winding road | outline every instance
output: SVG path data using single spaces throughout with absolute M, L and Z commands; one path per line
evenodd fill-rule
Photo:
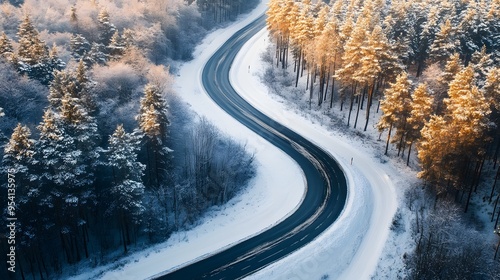
M 335 159 L 328 153 L 296 133 L 274 121 L 254 108 L 238 95 L 231 85 L 229 79 L 229 71 L 235 57 L 245 42 L 265 26 L 265 15 L 263 15 L 233 35 L 209 60 L 204 67 L 202 75 L 202 82 L 207 92 L 216 103 L 233 117 L 286 153 L 299 164 L 305 175 L 307 187 L 305 196 L 301 204 L 295 212 L 275 226 L 255 236 L 204 259 L 163 275 L 156 275 L 156 279 L 239 279 L 255 272 L 295 251 L 310 242 L 335 222 L 342 211 L 346 202 L 347 192 L 347 185 L 345 176 Z

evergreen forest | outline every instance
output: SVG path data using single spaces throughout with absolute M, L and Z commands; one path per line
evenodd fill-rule
M 122 256 L 166 240 L 174 231 L 191 227 L 209 207 L 225 203 L 242 189 L 254 175 L 253 155 L 247 152 L 244 144 L 236 143 L 205 119 L 197 117 L 180 99 L 172 89 L 177 65 L 192 58 L 193 49 L 210 30 L 224 25 L 255 6 L 258 1 L 236 1 L 216 0 L 192 1 L 176 0 L 114 1 L 81 0 L 69 1 L 11 0 L 0 3 L 0 127 L 1 187 L 2 218 L 7 226 L 9 218 L 15 218 L 15 244 L 10 243 L 6 235 L 0 236 L 0 249 L 6 253 L 13 244 L 16 249 L 16 274 L 2 268 L 0 279 L 53 279 L 79 265 L 90 268 L 115 261 Z M 6 254 L 2 254 L 1 261 L 6 266 Z

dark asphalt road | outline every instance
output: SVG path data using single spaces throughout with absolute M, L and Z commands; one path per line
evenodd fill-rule
M 294 213 L 275 226 L 255 236 L 214 255 L 164 275 L 156 275 L 156 279 L 238 279 L 253 273 L 293 252 L 311 241 L 331 225 L 339 216 L 346 202 L 347 189 L 345 176 L 336 161 L 327 153 L 298 134 L 272 120 L 251 106 L 236 93 L 229 81 L 229 71 L 236 55 L 245 42 L 265 26 L 265 16 L 262 16 L 233 35 L 211 58 L 207 63 L 202 74 L 203 84 L 208 93 L 215 102 L 233 117 L 286 153 L 297 162 L 305 174 L 307 185 L 306 195 L 302 203 Z

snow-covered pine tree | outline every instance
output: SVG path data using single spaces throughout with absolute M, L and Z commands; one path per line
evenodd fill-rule
M 310 47 L 309 47 L 314 54 L 315 67 L 319 70 L 319 81 L 318 102 L 318 106 L 321 106 L 326 99 L 325 88 L 329 79 L 329 71 L 330 65 L 326 58 L 326 51 L 327 49 L 324 45 L 320 46 L 321 42 L 320 38 L 326 26 L 328 20 L 329 8 L 330 7 L 320 2 L 316 4 L 316 9 L 319 9 L 318 15 L 315 20 L 313 16 L 314 32 L 314 44 Z
M 413 91 L 412 98 L 410 115 L 407 120 L 408 124 L 407 134 L 406 135 L 405 140 L 409 146 L 408 154 L 407 159 L 407 166 L 409 163 L 410 157 L 413 144 L 419 140 L 421 136 L 421 131 L 424 126 L 429 120 L 433 112 L 434 99 L 428 91 L 426 83 L 420 85 Z
M 125 51 L 125 45 L 124 41 L 120 35 L 117 30 L 116 30 L 112 37 L 108 46 L 107 49 L 110 59 L 115 60 L 117 60 L 122 57 Z
M 406 72 L 402 72 L 396 79 L 395 83 L 390 83 L 390 86 L 384 92 L 384 98 L 381 102 L 380 108 L 382 111 L 382 115 L 377 125 L 378 128 L 381 133 L 385 130 L 389 128 L 385 151 L 384 155 L 387 155 L 389 143 L 391 139 L 391 134 L 393 129 L 397 129 L 396 134 L 392 139 L 392 143 L 397 143 L 400 151 L 402 147 L 402 142 L 406 133 L 407 127 L 407 119 L 410 113 L 411 96 L 410 91 L 411 83 L 408 78 L 408 74 Z
M 71 37 L 70 41 L 70 45 L 71 55 L 76 59 L 81 59 L 85 57 L 89 53 L 91 49 L 91 45 L 89 42 L 83 35 L 79 34 L 72 34 Z
M 443 62 L 450 57 L 453 53 L 457 51 L 459 44 L 456 37 L 456 31 L 453 27 L 449 17 L 443 24 L 441 24 L 439 32 L 435 36 L 435 38 L 430 47 L 430 59 L 435 62 Z
M 486 140 L 485 133 L 489 128 L 489 121 L 488 117 L 491 112 L 490 107 L 484 95 L 475 84 L 474 72 L 472 66 L 468 66 L 457 74 L 454 79 L 450 84 L 448 92 L 448 97 L 444 101 L 446 108 L 446 114 L 451 120 L 451 124 L 457 131 L 457 138 L 463 147 L 462 152 L 466 152 L 471 158 L 479 156 L 484 146 L 484 141 Z
M 7 36 L 5 32 L 2 32 L 2 34 L 0 37 L 0 57 L 5 57 L 7 58 L 14 53 L 14 48 L 13 50 L 12 42 Z
M 140 109 L 137 119 L 139 124 L 139 128 L 145 137 L 147 162 L 146 166 L 147 186 L 160 186 L 168 176 L 167 172 L 168 156 L 171 150 L 166 146 L 167 132 L 167 127 L 170 123 L 167 116 L 167 104 L 165 100 L 162 96 L 160 90 L 156 85 L 148 84 L 144 90 L 144 96 L 141 100 Z
M 432 115 L 429 121 L 424 126 L 421 131 L 421 138 L 417 145 L 419 162 L 422 170 L 418 173 L 418 177 L 423 179 L 435 187 L 438 195 L 442 194 L 446 190 L 447 174 L 447 167 L 449 159 L 448 155 L 450 147 L 449 146 L 449 142 L 454 136 L 448 127 L 447 123 L 442 116 Z
M 48 68 L 51 69 L 53 70 L 51 71 L 57 70 L 61 70 L 65 68 L 66 67 L 66 63 L 62 61 L 59 57 L 59 52 L 57 48 L 57 46 L 54 42 L 53 46 L 49 52 Z M 51 77 L 53 77 L 52 74 L 51 72 Z
M 380 26 L 376 25 L 364 44 L 361 49 L 362 54 L 361 63 L 361 68 L 357 74 L 359 76 L 357 79 L 365 89 L 364 89 L 367 93 L 366 116 L 364 131 L 366 131 L 368 125 L 370 114 L 370 110 L 372 102 L 372 98 L 375 87 L 376 81 L 380 75 L 382 70 L 381 66 L 382 58 L 382 54 L 389 51 L 385 37 Z
M 32 23 L 30 17 L 26 14 L 18 29 L 17 35 L 19 39 L 19 44 L 17 57 L 18 71 L 23 74 L 27 75 L 31 78 L 38 80 L 43 84 L 48 85 L 52 79 L 52 72 L 55 70 L 60 70 L 66 65 L 57 57 L 57 53 L 50 52 L 45 42 L 41 40 L 38 32 Z
M 487 74 L 484 85 L 482 89 L 486 98 L 488 99 L 488 103 L 494 108 L 498 111 L 500 111 L 500 67 L 496 66 L 491 68 Z
M 447 97 L 447 93 L 449 86 L 449 84 L 455 77 L 464 67 L 460 57 L 459 53 L 455 52 L 454 54 L 449 57 L 444 67 L 444 70 L 438 78 L 437 81 L 439 82 L 438 87 L 434 88 L 434 92 L 436 107 L 436 113 L 441 114 L 444 109 L 443 103 L 443 99 Z
M 14 130 L 9 141 L 5 147 L 1 170 L 3 174 L 12 173 L 7 171 L 9 170 L 13 171 L 13 175 L 15 175 L 18 182 L 22 181 L 25 183 L 36 180 L 35 172 L 29 172 L 33 170 L 33 166 L 36 162 L 34 158 L 34 140 L 30 138 L 31 132 L 29 128 L 20 124 L 18 124 Z M 18 189 L 18 194 L 22 194 L 24 195 L 29 191 L 25 188 L 28 188 L 29 184 L 20 184 L 21 188 Z
M 116 30 L 116 27 L 110 21 L 110 16 L 107 10 L 103 8 L 99 11 L 98 18 L 98 31 L 99 43 L 105 45 L 103 46 L 108 46 Z
M 16 209 L 16 217 L 18 217 L 18 236 L 17 248 L 21 250 L 35 246 L 34 240 L 40 237 L 39 227 L 41 219 L 33 213 L 38 213 L 38 208 L 40 192 L 36 167 L 37 163 L 35 153 L 35 141 L 30 138 L 31 132 L 28 127 L 18 124 L 12 133 L 9 142 L 5 146 L 2 167 L 0 167 L 0 174 L 4 174 L 6 179 L 8 173 L 10 180 L 12 175 L 15 183 Z
M 454 79 L 455 75 L 459 73 L 463 68 L 463 66 L 459 53 L 455 52 L 448 59 L 444 68 L 443 74 L 439 77 L 439 81 L 443 84 L 447 86 Z
M 5 181 L 11 183 L 10 179 L 14 179 L 15 189 L 15 210 L 13 214 L 18 219 L 16 226 L 17 233 L 16 238 L 16 249 L 26 254 L 26 250 L 30 250 L 30 254 L 35 255 L 37 252 L 34 248 L 36 244 L 35 240 L 42 238 L 41 226 L 46 219 L 39 216 L 40 212 L 38 206 L 40 202 L 40 195 L 39 180 L 35 150 L 35 141 L 30 138 L 31 132 L 28 127 L 18 124 L 14 130 L 9 141 L 5 146 L 3 160 L 0 169 L 0 174 L 4 175 L 6 179 Z
M 471 57 L 470 64 L 473 66 L 475 78 L 478 86 L 483 87 L 486 81 L 487 76 L 491 69 L 494 65 L 494 61 L 491 57 L 491 54 L 487 53 L 486 46 L 482 46 L 481 51 L 474 52 Z
M 291 0 L 284 0 L 282 7 L 277 12 L 277 25 L 279 31 L 280 31 L 277 39 L 278 43 L 278 63 L 281 62 L 282 64 L 282 68 L 286 68 L 288 61 L 288 53 L 290 42 L 290 37 L 292 26 L 297 22 L 293 20 L 298 17 L 298 5 L 295 1 Z
M 329 71 L 328 70 L 329 77 L 326 78 L 331 79 L 330 104 L 330 108 L 334 107 L 333 106 L 335 83 L 335 78 L 337 67 L 337 61 L 340 56 L 339 54 L 341 49 L 340 43 L 339 32 L 339 27 L 338 20 L 335 13 L 333 12 L 333 8 L 330 9 L 331 14 L 329 19 L 327 22 L 323 31 L 319 36 L 317 42 L 316 48 L 319 49 L 317 52 L 322 54 Z M 329 91 L 326 88 L 325 91 Z
M 144 186 L 142 182 L 142 178 L 145 167 L 137 158 L 141 140 L 137 135 L 126 133 L 122 125 L 118 125 L 114 133 L 109 139 L 109 145 L 107 153 L 107 165 L 112 168 L 113 182 L 109 189 L 110 201 L 106 211 L 109 215 L 113 215 L 118 218 L 122 235 L 122 239 L 124 251 L 127 252 L 127 247 L 130 243 L 130 224 L 135 225 L 139 224 L 141 220 L 141 215 L 144 211 L 144 207 L 142 203 L 142 197 L 144 193 Z
M 86 64 L 87 65 L 92 66 L 90 65 L 98 64 L 103 65 L 107 63 L 109 57 L 106 52 L 106 46 L 100 43 L 93 42 L 90 49 L 87 54 L 83 59 Z

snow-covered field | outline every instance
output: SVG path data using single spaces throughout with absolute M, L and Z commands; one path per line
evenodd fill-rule
M 389 229 L 398 201 L 395 186 L 405 181 L 405 177 L 388 164 L 384 164 L 358 139 L 353 139 L 339 132 L 331 131 L 286 107 L 286 103 L 275 96 L 270 96 L 259 78 L 264 70 L 260 56 L 269 44 L 266 31 L 262 31 L 246 44 L 232 68 L 231 79 L 236 89 L 252 104 L 279 122 L 290 127 L 334 155 L 345 171 L 349 181 L 349 191 L 347 205 L 338 221 L 312 243 L 293 254 L 249 277 L 251 279 L 318 279 L 327 277 L 331 279 L 369 279 L 376 269 L 389 233 Z M 248 149 L 255 154 L 258 165 L 257 176 L 245 192 L 224 206 L 211 209 L 194 229 L 174 234 L 168 241 L 141 252 L 135 253 L 116 263 L 80 275 L 73 279 L 144 279 L 204 257 L 271 227 L 295 210 L 303 198 L 305 188 L 303 175 L 297 165 L 279 150 L 234 120 L 224 112 L 205 94 L 200 81 L 201 71 L 205 62 L 233 33 L 263 13 L 267 7 L 267 1 L 263 1 L 255 10 L 230 26 L 210 34 L 196 50 L 192 61 L 183 65 L 176 80 L 175 90 L 200 116 L 204 116 L 236 140 L 247 144 Z

